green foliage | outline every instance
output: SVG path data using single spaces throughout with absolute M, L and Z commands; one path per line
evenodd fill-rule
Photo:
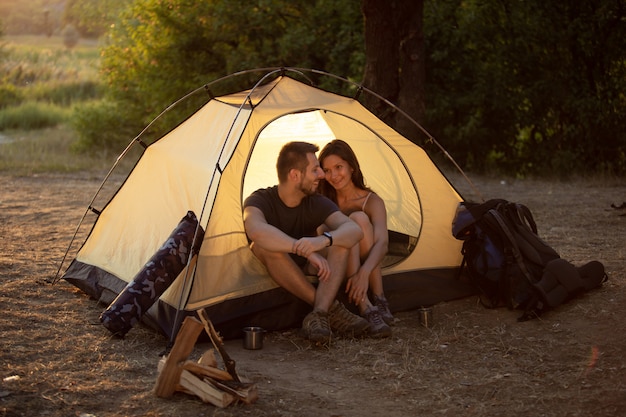
M 3 108 L 0 112 L 0 130 L 15 129 L 23 129 L 27 130 L 38 129 L 54 126 L 64 123 L 69 117 L 69 110 L 50 104 L 38 102 L 27 101 L 17 106 Z
M 75 47 L 78 43 L 80 39 L 80 34 L 72 24 L 67 24 L 62 31 L 63 42 L 67 49 L 71 49 Z
M 97 38 L 105 34 L 109 27 L 115 23 L 120 12 L 132 4 L 134 0 L 67 0 L 65 6 L 63 17 L 65 23 L 73 25 L 80 34 L 85 37 Z
M 466 169 L 488 172 L 500 171 L 521 176 L 543 174 L 599 171 L 609 173 L 626 173 L 626 96 L 625 9 L 619 0 L 545 2 L 538 0 L 503 2 L 496 0 L 444 0 L 425 2 L 426 84 L 427 128 Z M 328 71 L 358 81 L 362 77 L 364 60 L 363 25 L 359 2 L 320 0 L 212 0 L 201 2 L 186 0 L 137 0 L 126 10 L 118 0 L 123 11 L 107 35 L 101 63 L 107 102 L 86 106 L 75 114 L 74 121 L 81 134 L 81 148 L 119 146 L 134 137 L 172 102 L 205 83 L 237 71 L 270 66 L 298 66 Z M 157 138 L 188 116 L 206 100 L 205 95 L 172 109 L 148 133 L 149 139 Z M 74 15 L 86 21 L 99 14 L 93 0 L 74 0 L 67 2 Z M 336 89 L 331 79 L 313 79 L 325 88 Z M 231 91 L 251 85 L 247 84 L 227 86 Z M 228 91 L 211 91 L 218 95 Z
M 494 168 L 518 175 L 585 172 L 596 171 L 625 173 L 626 127 L 626 100 L 623 93 L 626 89 L 626 10 L 620 0 L 605 0 L 591 3 L 572 0 L 563 2 L 545 2 L 538 0 L 516 2 L 447 0 L 426 3 L 426 32 L 428 56 L 427 69 L 428 125 L 453 155 L 465 157 L 464 165 L 475 170 L 487 170 Z
M 5 83 L 13 84 L 18 87 L 30 87 L 39 83 L 66 83 L 95 82 L 97 78 L 97 68 L 99 60 L 98 48 L 94 45 L 83 46 L 79 45 L 70 52 L 65 48 L 60 37 L 45 38 L 39 37 L 10 37 L 5 50 L 5 57 L 0 63 L 0 80 Z
M 70 53 L 64 49 L 60 38 L 19 38 L 20 44 L 14 38 L 10 38 L 4 59 L 0 63 L 0 130 L 13 129 L 34 130 L 65 123 L 69 120 L 73 107 L 85 101 L 96 99 L 101 95 L 100 86 L 95 77 L 95 71 L 92 67 L 94 60 L 98 55 L 95 46 L 90 52 L 82 47 Z
M 15 106 L 21 104 L 24 98 L 22 92 L 18 88 L 11 84 L 0 84 L 0 110 L 8 107 Z
M 70 106 L 74 104 L 99 98 L 102 94 L 100 84 L 92 80 L 76 80 L 72 81 L 68 80 L 63 82 L 55 81 L 37 83 L 22 90 L 26 96 L 33 100 L 44 102 L 48 102 L 60 106 Z
M 124 148 L 131 139 L 139 132 L 142 127 L 137 121 L 132 119 L 131 115 L 121 110 L 116 103 L 105 100 L 98 100 L 75 108 L 70 120 L 70 124 L 79 135 L 71 150 L 81 153 L 91 153 L 109 149 L 119 150 Z
M 295 66 L 318 69 L 347 77 L 361 79 L 363 70 L 364 55 L 363 20 L 358 2 L 349 1 L 341 2 L 327 0 L 307 1 L 261 1 L 232 0 L 214 2 L 217 28 L 220 36 L 215 46 L 226 59 L 225 74 L 251 68 L 274 66 Z
M 275 1 L 217 0 L 202 2 L 187 0 L 138 0 L 120 16 L 120 20 L 109 33 L 107 46 L 102 50 L 102 66 L 108 99 L 124 112 L 124 118 L 145 126 L 169 104 L 203 84 L 230 73 L 253 68 L 276 66 L 297 66 L 318 68 L 357 78 L 362 70 L 363 53 L 361 21 L 358 2 L 339 3 L 328 1 L 285 0 Z M 193 102 L 171 111 L 155 133 L 164 133 L 201 105 Z M 112 126 L 102 125 L 100 129 L 110 129 Z M 231 86 L 237 89 L 248 86 Z

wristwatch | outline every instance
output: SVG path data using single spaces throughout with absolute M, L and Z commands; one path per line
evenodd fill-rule
M 329 239 L 329 244 L 326 246 L 332 246 L 333 242 L 333 238 L 331 234 L 328 232 L 326 231 L 321 234 Z

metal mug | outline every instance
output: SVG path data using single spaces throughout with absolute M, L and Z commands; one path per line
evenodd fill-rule
M 254 350 L 262 349 L 263 345 L 263 337 L 265 332 L 263 328 L 254 326 L 243 327 L 244 337 L 243 342 L 243 346 L 245 349 Z
M 433 315 L 433 313 L 432 308 L 428 307 L 423 307 L 418 310 L 420 324 L 425 327 L 428 328 L 432 327 Z

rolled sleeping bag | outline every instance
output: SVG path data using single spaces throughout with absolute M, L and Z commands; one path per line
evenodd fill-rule
M 556 307 L 578 292 L 583 289 L 583 284 L 577 268 L 569 262 L 561 258 L 550 261 L 547 263 L 540 281 L 535 284 L 535 288 L 541 293 L 542 297 L 549 307 Z
M 608 278 L 605 272 L 604 265 L 598 261 L 592 261 L 578 267 L 563 259 L 556 259 L 551 261 L 546 265 L 541 280 L 535 284 L 545 302 L 551 307 L 555 307 L 563 303 L 579 294 L 601 286 Z
M 181 220 L 168 238 L 137 274 L 134 278 L 114 300 L 100 316 L 101 323 L 110 331 L 116 335 L 122 337 L 139 321 L 145 313 L 167 289 L 187 265 L 191 257 L 198 253 L 204 237 L 204 230 L 199 225 L 195 214 L 190 210 Z M 192 246 L 195 235 L 195 240 Z
M 598 287 L 608 280 L 608 276 L 605 271 L 604 265 L 598 261 L 591 261 L 577 268 L 579 272 L 585 290 L 590 290 Z

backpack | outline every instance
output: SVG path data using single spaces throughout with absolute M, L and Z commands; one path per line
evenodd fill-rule
M 601 262 L 593 261 L 578 268 L 560 257 L 554 249 L 538 236 L 536 223 L 530 210 L 525 205 L 500 199 L 493 199 L 483 203 L 461 202 L 458 208 L 452 227 L 453 237 L 463 241 L 462 251 L 463 257 L 460 273 L 465 272 L 471 283 L 479 293 L 481 304 L 488 308 L 505 306 L 510 309 L 524 310 L 519 321 L 525 321 L 561 304 L 583 292 L 599 286 L 608 279 Z

